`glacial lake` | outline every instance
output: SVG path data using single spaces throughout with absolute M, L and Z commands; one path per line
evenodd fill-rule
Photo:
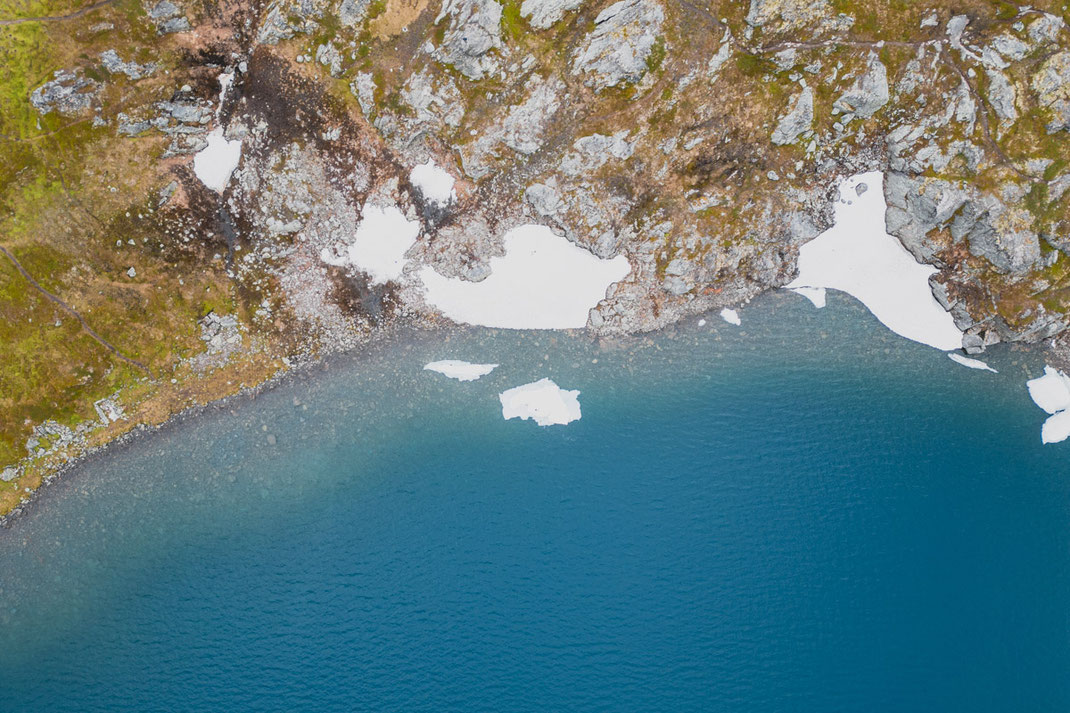
M 0 534 L 0 710 L 7 711 L 810 711 L 1070 711 L 1070 442 L 1044 447 L 1039 436 L 1044 418 L 1023 385 L 1043 367 L 1037 354 L 1001 346 L 984 357 L 1000 374 L 963 369 L 940 352 L 894 336 L 850 298 L 833 293 L 821 311 L 795 294 L 777 293 L 742 308 L 739 328 L 710 315 L 649 337 L 598 341 L 576 334 L 471 330 L 410 334 L 307 370 L 255 398 L 240 398 L 110 450 L 69 473 Z M 551 428 L 502 417 L 498 392 L 545 377 L 581 392 L 582 420 Z M 464 384 L 421 369 L 438 358 L 501 364 L 491 375 Z

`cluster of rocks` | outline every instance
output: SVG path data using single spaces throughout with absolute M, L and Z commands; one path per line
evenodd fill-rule
M 76 117 L 89 110 L 100 89 L 100 84 L 91 78 L 85 77 L 81 69 L 59 70 L 54 72 L 53 79 L 33 91 L 30 96 L 30 103 L 43 116 L 55 111 L 63 116 Z
M 206 146 L 209 127 L 215 115 L 215 111 L 211 102 L 193 95 L 189 87 L 185 86 L 168 101 L 158 102 L 152 106 L 158 114 L 150 118 L 135 119 L 122 112 L 117 115 L 118 133 L 125 136 L 136 136 L 151 130 L 155 130 L 171 137 L 170 144 L 164 153 L 164 157 L 196 153 Z
M 159 34 L 169 34 L 189 31 L 193 28 L 183 13 L 182 9 L 170 0 L 160 0 L 146 8 L 146 12 L 151 21 L 155 24 Z
M 193 357 L 188 361 L 195 371 L 201 372 L 224 365 L 235 354 L 242 351 L 244 341 L 241 326 L 237 318 L 232 315 L 218 315 L 214 312 L 210 312 L 199 321 L 201 331 L 200 338 L 206 345 L 206 351 Z
M 152 62 L 141 64 L 132 61 L 128 62 L 122 61 L 116 50 L 110 49 L 100 53 L 100 58 L 106 70 L 112 74 L 123 74 L 132 80 L 138 80 L 152 75 L 157 70 L 157 64 Z

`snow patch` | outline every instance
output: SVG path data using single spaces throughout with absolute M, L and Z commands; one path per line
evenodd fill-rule
M 836 289 L 848 293 L 863 303 L 879 321 L 900 336 L 946 351 L 961 348 L 962 336 L 950 314 L 943 309 L 933 295 L 927 279 L 938 270 L 932 266 L 919 264 L 897 239 L 884 231 L 886 206 L 883 196 L 883 173 L 871 172 L 850 177 L 839 184 L 840 200 L 835 204 L 835 225 L 799 249 L 799 275 L 787 288 L 792 289 L 807 287 Z M 860 195 L 854 189 L 862 182 L 870 188 Z
M 238 140 L 231 141 L 224 138 L 223 128 L 216 128 L 207 135 L 207 146 L 197 153 L 194 158 L 194 173 L 207 187 L 217 192 L 222 193 L 240 161 L 242 146 L 242 142 Z
M 580 391 L 561 389 L 552 379 L 544 378 L 539 381 L 510 389 L 500 393 L 499 397 L 502 405 L 503 418 L 507 420 L 514 418 L 534 420 L 539 426 L 564 425 L 581 418 L 581 411 L 578 399 Z
M 353 265 L 368 274 L 372 285 L 382 284 L 401 278 L 406 263 L 405 254 L 415 242 L 420 230 L 420 221 L 409 221 L 396 206 L 382 207 L 365 203 L 360 223 L 357 228 L 352 242 L 341 256 L 327 249 L 321 250 L 320 257 L 325 263 L 337 266 Z
M 804 297 L 812 303 L 815 307 L 820 309 L 826 307 L 826 289 L 822 287 L 797 287 L 790 290 Z
M 1043 410 L 1050 415 L 1043 425 L 1042 432 L 1042 442 L 1046 444 L 1060 442 L 1070 437 L 1070 379 L 1064 373 L 1049 366 L 1045 366 L 1044 375 L 1028 381 L 1026 385 L 1032 400 Z
M 413 185 L 418 188 L 426 199 L 441 206 L 447 205 L 455 200 L 454 184 L 455 180 L 453 176 L 435 164 L 433 160 L 428 161 L 413 168 L 410 174 L 410 180 Z
M 724 321 L 737 326 L 740 326 L 742 322 L 737 311 L 729 308 L 721 309 L 720 316 Z
M 516 329 L 556 329 L 585 328 L 589 312 L 603 299 L 609 286 L 627 276 L 632 268 L 623 255 L 605 261 L 540 225 L 524 225 L 508 231 L 504 237 L 505 257 L 490 258 L 491 274 L 479 283 L 444 277 L 430 267 L 423 267 L 419 274 L 425 288 L 425 300 L 455 322 L 490 327 Z
M 194 158 L 194 173 L 207 187 L 219 193 L 224 191 L 240 161 L 242 146 L 241 140 L 227 141 L 222 127 L 217 127 L 207 135 L 207 146 L 197 153 Z M 234 77 L 233 73 L 221 73 L 218 78 L 220 88 L 218 104 L 215 114 L 218 122 L 225 98 Z
M 967 357 L 957 352 L 951 352 L 947 355 L 952 361 L 971 369 L 988 371 L 994 373 L 998 373 L 998 371 L 991 367 L 985 362 Z
M 492 372 L 499 364 L 477 364 L 459 360 L 441 360 L 425 364 L 424 370 L 434 371 L 459 381 L 474 381 Z

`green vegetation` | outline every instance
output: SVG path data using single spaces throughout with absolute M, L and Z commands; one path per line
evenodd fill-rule
M 667 49 L 664 37 L 658 37 L 652 46 L 646 60 L 646 67 L 648 72 L 655 73 L 659 71 L 667 55 Z

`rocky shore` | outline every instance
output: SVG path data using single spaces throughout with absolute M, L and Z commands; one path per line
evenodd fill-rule
M 540 224 L 603 261 L 625 258 L 631 270 L 588 311 L 587 330 L 598 336 L 654 330 L 708 310 L 734 307 L 796 278 L 799 248 L 831 227 L 839 177 L 883 171 L 887 229 L 920 263 L 933 266 L 932 293 L 963 332 L 962 349 L 974 355 L 999 342 L 1047 343 L 1052 363 L 1070 367 L 1070 32 L 1062 5 L 937 1 L 919 4 L 782 0 L 698 3 L 687 0 L 505 0 L 271 0 L 261 3 L 148 0 L 128 13 L 108 4 L 77 18 L 12 25 L 10 47 L 36 32 L 47 72 L 32 83 L 11 73 L 5 81 L 19 98 L 1 127 L 4 163 L 17 169 L 3 191 L 10 258 L 42 282 L 37 293 L 8 273 L 13 361 L 0 376 L 0 469 L 8 510 L 55 464 L 145 422 L 154 422 L 331 352 L 356 348 L 396 321 L 429 327 L 449 323 L 429 297 L 422 274 L 477 283 L 487 279 L 511 229 Z M 361 261 L 357 237 L 372 215 L 391 216 L 401 251 L 380 274 Z M 115 361 L 68 319 L 70 333 L 40 296 L 47 291 L 106 334 L 98 340 L 145 370 Z M 438 195 L 414 171 L 439 171 L 449 185 Z M 49 369 L 38 369 L 44 342 Z

